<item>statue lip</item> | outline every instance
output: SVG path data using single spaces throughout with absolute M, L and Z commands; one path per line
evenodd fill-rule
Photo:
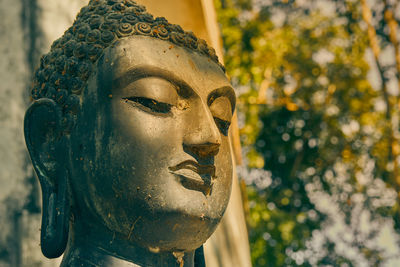
M 212 180 L 215 176 L 215 165 L 206 165 L 200 164 L 192 160 L 187 160 L 182 162 L 175 166 L 168 168 L 170 172 L 178 176 L 182 185 L 187 188 L 193 190 L 201 191 L 203 194 L 207 195 L 210 193 L 213 182 Z

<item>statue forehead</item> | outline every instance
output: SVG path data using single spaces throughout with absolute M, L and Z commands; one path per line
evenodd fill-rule
M 213 89 L 223 87 L 230 87 L 230 83 L 225 74 L 217 64 L 205 56 L 183 47 L 177 46 L 169 42 L 145 36 L 133 36 L 122 39 L 113 46 L 106 49 L 104 55 L 104 59 L 100 63 L 103 71 L 109 71 L 113 79 L 118 79 L 130 73 L 133 75 L 137 72 L 150 71 L 149 76 L 152 73 L 157 73 L 174 76 L 174 78 L 181 80 L 200 92 L 206 92 Z

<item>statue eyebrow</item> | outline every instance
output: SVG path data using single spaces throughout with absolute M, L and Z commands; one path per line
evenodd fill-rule
M 113 80 L 112 82 L 113 86 L 122 88 L 130 84 L 135 81 L 143 78 L 152 77 L 158 77 L 166 80 L 174 85 L 175 85 L 178 94 L 185 98 L 192 96 L 195 92 L 186 82 L 180 79 L 174 74 L 170 71 L 153 66 L 142 65 L 129 70 Z

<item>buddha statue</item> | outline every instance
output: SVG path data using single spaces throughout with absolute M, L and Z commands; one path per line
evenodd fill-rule
M 211 235 L 223 216 L 229 200 L 232 178 L 232 166 L 228 131 L 235 104 L 235 94 L 213 49 L 192 33 L 183 31 L 180 26 L 171 24 L 164 18 L 154 18 L 141 6 L 130 0 L 91 0 L 88 5 L 82 8 L 71 28 L 59 39 L 54 42 L 49 53 L 42 57 L 31 90 L 32 103 L 25 115 L 24 128 L 27 147 L 42 189 L 42 210 L 41 249 L 46 258 L 54 258 L 64 254 L 61 266 L 205 266 L 202 245 Z

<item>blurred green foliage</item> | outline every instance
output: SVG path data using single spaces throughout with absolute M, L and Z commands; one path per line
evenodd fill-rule
M 361 210 L 367 210 L 373 222 L 382 221 L 386 218 L 399 218 L 396 195 L 388 189 L 397 187 L 391 176 L 393 160 L 390 156 L 393 120 L 388 117 L 387 106 L 382 90 L 371 86 L 369 52 L 370 42 L 362 15 L 361 4 L 357 1 L 285 1 L 217 0 L 216 5 L 224 43 L 225 65 L 239 96 L 238 106 L 241 140 L 246 156 L 248 169 L 264 169 L 264 174 L 257 182 L 246 176 L 249 209 L 248 222 L 253 266 L 318 266 L 330 264 L 334 266 L 357 266 L 356 260 L 336 252 L 336 243 L 328 238 L 321 246 L 327 253 L 315 257 L 307 243 L 324 225 L 331 223 L 328 210 L 317 207 L 318 198 L 312 200 L 311 195 L 316 192 L 326 193 L 340 210 L 346 224 L 353 230 L 353 239 L 346 242 L 372 266 L 377 266 L 383 261 L 382 250 L 367 244 L 377 236 L 377 229 L 362 237 L 357 229 L 361 224 L 361 211 L 355 214 L 355 208 L 361 206 Z M 377 31 L 383 47 L 390 45 L 385 28 L 385 22 L 380 18 Z M 377 201 L 384 195 L 392 195 L 389 201 Z M 394 67 L 389 65 L 383 71 L 388 71 Z M 379 193 L 370 193 L 379 187 Z

